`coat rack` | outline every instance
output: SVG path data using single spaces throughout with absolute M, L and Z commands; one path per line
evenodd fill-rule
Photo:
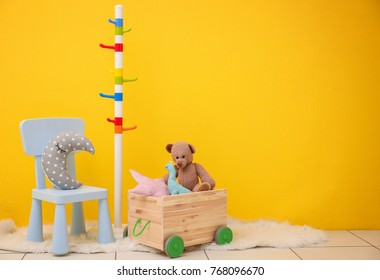
M 115 25 L 115 41 L 114 45 L 108 45 L 100 44 L 100 47 L 107 49 L 113 49 L 115 57 L 114 62 L 114 94 L 112 95 L 100 93 L 101 97 L 114 99 L 114 119 L 107 118 L 107 121 L 114 124 L 114 228 L 122 228 L 122 136 L 124 131 L 136 129 L 136 125 L 129 127 L 123 127 L 123 83 L 136 81 L 138 78 L 128 79 L 123 79 L 123 34 L 128 32 L 132 29 L 123 30 L 123 5 L 115 5 L 115 20 L 107 20 L 111 23 Z

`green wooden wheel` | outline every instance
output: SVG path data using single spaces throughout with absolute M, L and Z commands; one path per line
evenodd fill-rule
M 129 237 L 128 236 L 128 225 L 127 225 L 124 230 L 123 233 L 123 238 Z
M 178 236 L 174 235 L 176 236 L 171 236 L 165 240 L 165 252 L 169 257 L 174 258 L 181 256 L 184 250 L 184 242 L 182 238 Z
M 223 226 L 218 229 L 215 234 L 215 240 L 218 245 L 220 245 L 227 244 L 231 242 L 233 238 L 233 234 L 231 229 L 229 227 L 225 226 Z

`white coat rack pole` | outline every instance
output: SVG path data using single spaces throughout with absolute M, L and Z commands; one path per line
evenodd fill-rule
M 100 96 L 114 99 L 114 119 L 107 119 L 107 121 L 114 123 L 114 227 L 118 228 L 122 228 L 122 139 L 123 131 L 132 130 L 136 128 L 136 126 L 123 128 L 123 82 L 131 82 L 138 79 L 123 79 L 123 34 L 130 31 L 131 29 L 127 30 L 123 30 L 123 5 L 115 5 L 115 21 L 109 19 L 109 22 L 115 25 L 115 44 L 111 46 L 100 44 L 100 47 L 115 50 L 114 73 L 115 73 L 114 90 L 114 95 L 109 95 L 101 93 Z

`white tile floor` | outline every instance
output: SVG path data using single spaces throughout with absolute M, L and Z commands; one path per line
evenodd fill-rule
M 174 260 L 274 260 L 369 260 L 380 260 L 380 230 L 341 230 L 339 231 L 326 231 L 330 241 L 311 247 L 305 248 L 286 248 L 282 249 L 274 248 L 256 248 L 240 251 L 185 251 L 181 257 Z M 123 252 L 109 253 L 87 254 L 69 254 L 65 256 L 58 257 L 50 254 L 39 254 L 21 253 L 5 251 L 0 250 L 0 260 L 49 260 L 53 259 L 66 260 L 166 260 L 170 259 L 164 254 L 157 254 L 138 252 Z

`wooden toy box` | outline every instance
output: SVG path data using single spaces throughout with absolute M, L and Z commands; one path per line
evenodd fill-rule
M 227 223 L 226 211 L 227 201 L 226 189 L 221 189 L 194 193 L 166 196 L 159 198 L 129 193 L 128 214 L 128 236 L 142 244 L 167 252 L 166 244 L 168 239 L 173 236 L 179 236 L 183 241 L 185 247 L 195 245 L 211 242 L 215 239 L 215 235 L 219 228 L 225 227 Z

